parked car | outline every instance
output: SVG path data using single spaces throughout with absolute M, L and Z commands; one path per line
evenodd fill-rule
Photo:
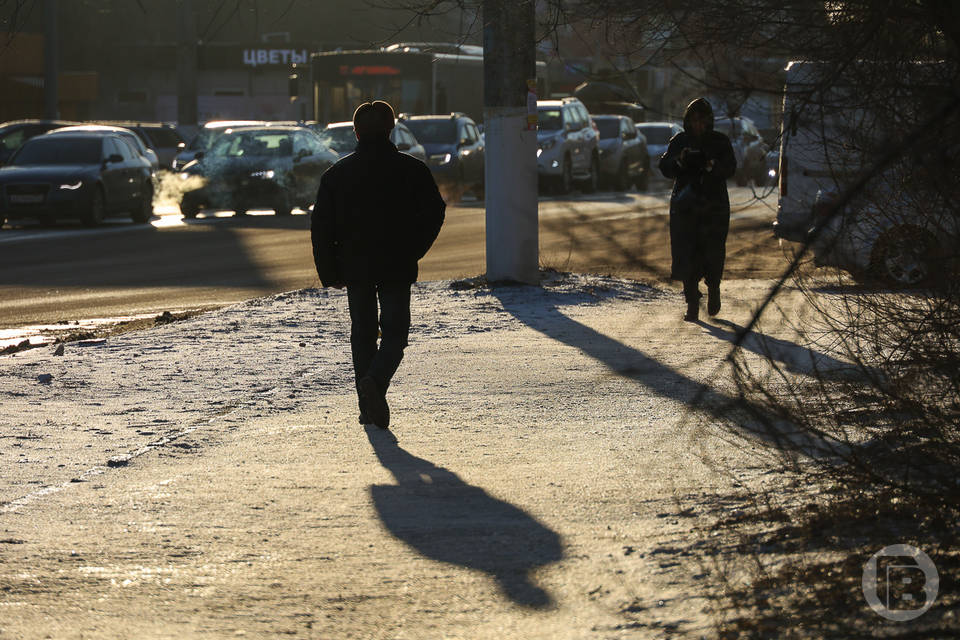
M 351 121 L 344 121 L 331 123 L 327 125 L 317 125 L 310 127 L 315 130 L 330 150 L 337 154 L 341 159 L 355 150 L 357 143 L 356 135 Z
M 537 102 L 538 114 L 538 174 L 543 185 L 552 184 L 561 193 L 569 192 L 575 181 L 579 182 L 582 190 L 591 194 L 597 189 L 600 170 L 599 151 L 599 131 L 583 104 L 576 98 L 571 97 L 560 100 L 541 100 Z
M 635 124 L 636 129 L 645 137 L 649 154 L 654 159 L 658 161 L 666 151 L 670 141 L 674 136 L 682 131 L 682 126 L 676 123 L 670 122 L 642 122 Z
M 27 140 L 50 130 L 67 126 L 78 124 L 74 122 L 58 120 L 15 120 L 0 124 L 0 166 L 6 163 L 10 156 Z
M 155 151 L 147 147 L 139 136 L 128 128 L 108 125 L 101 125 L 86 124 L 66 127 L 52 130 L 47 134 L 65 134 L 81 132 L 118 135 L 123 138 L 141 155 L 147 159 L 150 163 L 152 171 L 156 174 L 160 167 L 159 159 Z
M 207 122 L 188 143 L 183 146 L 175 156 L 171 164 L 173 171 L 178 171 L 196 158 L 197 154 L 209 150 L 219 135 L 229 128 L 249 126 L 264 126 L 268 122 L 257 120 L 219 120 Z
M 128 127 L 139 135 L 145 140 L 147 146 L 155 152 L 158 157 L 161 169 L 168 170 L 172 169 L 174 159 L 185 145 L 185 142 L 178 131 L 173 125 L 162 123 L 131 123 Z
M 4 167 L 0 167 L 0 223 L 13 218 L 35 218 L 46 224 L 60 218 L 78 218 L 87 226 L 99 225 L 106 215 L 115 212 L 128 212 L 133 222 L 144 223 L 152 216 L 153 187 L 151 166 L 119 133 L 75 131 L 66 133 L 48 133 L 30 139 L 19 148 Z
M 714 129 L 728 136 L 732 144 L 737 163 L 737 167 L 734 179 L 738 186 L 747 186 L 751 180 L 758 186 L 766 185 L 768 181 L 768 172 L 766 155 L 769 150 L 753 122 L 749 118 L 738 116 L 722 116 L 715 119 L 714 124 Z
M 398 150 L 408 154 L 419 159 L 425 163 L 427 162 L 426 149 L 417 139 L 412 130 L 403 123 L 398 121 L 391 133 L 390 139 L 396 145 Z M 482 132 L 480 135 L 480 144 L 481 148 L 484 146 Z
M 294 126 L 259 126 L 255 127 L 231 127 L 221 133 L 209 150 L 184 167 L 180 175 L 185 181 L 185 191 L 179 208 L 185 218 L 195 218 L 202 209 L 227 209 L 243 216 L 248 209 L 264 208 L 273 209 L 277 215 L 289 215 L 295 205 L 305 209 L 314 203 L 322 174 L 338 160 L 338 156 L 326 147 L 321 138 L 312 129 Z M 188 179 L 195 176 L 202 177 L 193 189 Z
M 461 113 L 453 113 L 445 115 L 401 116 L 399 121 L 406 126 L 416 139 L 424 148 L 428 165 L 440 186 L 452 186 L 460 193 L 470 190 L 478 197 L 482 197 L 484 190 L 484 143 L 476 123 L 469 117 Z
M 890 180 L 896 187 L 888 185 L 881 179 L 879 184 L 873 184 L 868 196 L 856 198 L 840 211 L 834 211 L 837 192 L 819 192 L 813 208 L 813 225 L 809 237 L 815 239 L 811 244 L 815 265 L 837 267 L 849 272 L 858 280 L 878 280 L 893 287 L 908 287 L 927 284 L 935 277 L 945 276 L 958 266 L 946 263 L 956 258 L 956 247 L 960 246 L 960 218 L 950 213 L 951 207 L 942 194 L 932 196 L 915 194 L 903 189 L 901 180 Z
M 327 126 L 313 127 L 324 140 L 328 147 L 341 157 L 348 155 L 354 151 L 357 141 L 351 121 L 329 123 Z M 410 130 L 403 122 L 397 121 L 390 135 L 390 139 L 396 146 L 399 151 L 407 153 L 426 163 L 427 159 L 425 150 Z
M 634 185 L 641 191 L 648 189 L 650 170 L 650 159 L 645 138 L 638 132 L 631 118 L 620 115 L 595 115 L 591 117 L 599 129 L 599 152 L 601 177 L 603 181 L 613 186 L 617 190 L 624 191 Z

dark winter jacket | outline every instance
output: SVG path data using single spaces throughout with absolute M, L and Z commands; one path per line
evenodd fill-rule
M 697 99 L 688 106 L 684 118 L 685 131 L 674 136 L 659 163 L 659 168 L 665 177 L 675 179 L 670 206 L 670 225 L 672 264 L 672 278 L 679 280 L 698 280 L 705 277 L 709 284 L 718 284 L 722 276 L 725 254 L 725 244 L 729 225 L 730 209 L 726 181 L 735 174 L 736 161 L 730 140 L 724 134 L 714 131 L 712 110 L 705 100 Z M 709 128 L 698 138 L 687 131 L 690 112 L 699 109 L 709 114 Z M 690 149 L 687 163 L 680 162 L 683 149 Z M 688 185 L 692 188 L 693 194 L 683 191 Z
M 337 286 L 354 283 L 415 282 L 418 275 L 418 263 L 435 241 L 445 217 L 445 204 L 428 167 L 418 159 L 401 152 L 386 138 L 374 141 L 362 141 L 355 152 L 341 159 L 322 176 L 311 221 L 311 234 L 316 267 L 322 286 Z

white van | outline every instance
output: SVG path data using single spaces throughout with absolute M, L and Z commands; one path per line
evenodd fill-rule
M 851 67 L 852 80 L 822 62 L 792 62 L 787 66 L 780 157 L 780 191 L 774 233 L 780 238 L 800 242 L 814 239 L 811 248 L 816 265 L 839 267 L 859 278 L 878 279 L 895 286 L 918 286 L 953 268 L 960 228 L 960 219 L 945 195 L 916 176 L 914 163 L 905 157 L 884 166 L 837 212 L 834 203 L 878 157 L 877 145 L 903 138 L 924 114 L 924 101 L 949 79 L 948 70 L 938 63 L 914 63 L 900 72 L 871 63 L 857 63 Z
M 856 127 L 855 119 L 858 110 L 847 108 L 844 99 L 850 95 L 849 86 L 832 84 L 826 93 L 818 86 L 830 68 L 823 62 L 794 62 L 787 64 L 779 163 L 779 195 L 777 219 L 773 224 L 776 237 L 799 242 L 803 242 L 814 223 L 813 211 L 819 193 L 839 193 L 843 179 L 855 175 L 860 163 L 846 147 L 843 140 L 845 133 Z

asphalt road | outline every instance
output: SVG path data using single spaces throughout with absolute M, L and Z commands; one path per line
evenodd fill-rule
M 126 220 L 111 220 L 94 230 L 67 223 L 43 228 L 28 221 L 0 230 L 0 330 L 92 318 L 108 318 L 219 306 L 258 296 L 318 285 L 310 251 L 309 216 L 302 213 L 283 218 L 270 215 L 203 217 L 185 222 L 172 206 L 157 206 L 151 225 L 132 225 Z M 648 193 L 604 193 L 540 199 L 540 263 L 545 267 L 665 281 L 669 268 L 666 184 Z M 734 213 L 728 245 L 727 278 L 774 277 L 786 263 L 769 229 L 775 213 L 776 194 L 730 187 Z M 485 272 L 485 211 L 481 202 L 448 207 L 447 219 L 435 246 L 421 263 L 421 281 L 475 276 Z

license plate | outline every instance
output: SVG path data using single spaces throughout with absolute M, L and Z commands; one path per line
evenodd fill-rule
M 45 197 L 41 194 L 11 194 L 9 197 L 11 203 L 18 204 L 27 204 L 42 203 Z

